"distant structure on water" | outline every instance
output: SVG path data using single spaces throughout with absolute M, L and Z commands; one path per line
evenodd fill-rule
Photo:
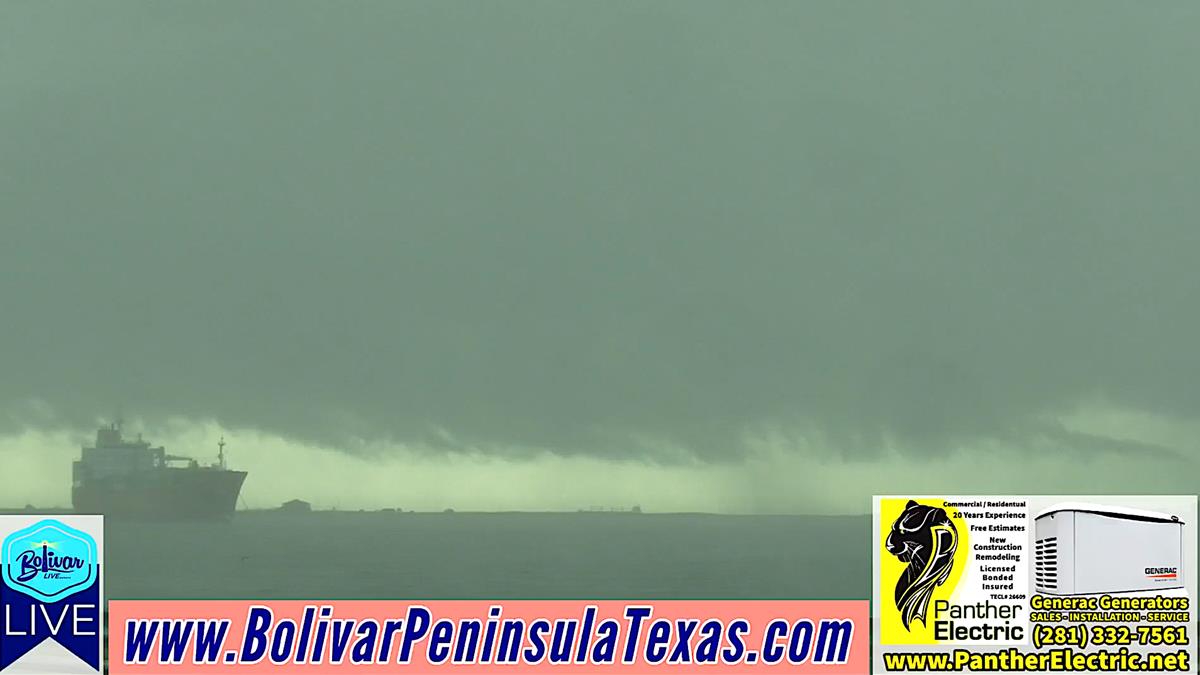
M 309 502 L 297 499 L 293 499 L 283 503 L 279 509 L 281 512 L 290 513 L 310 513 L 312 509 L 311 505 Z
M 630 508 L 620 507 L 612 507 L 592 506 L 586 509 L 579 509 L 578 512 L 585 513 L 627 513 L 638 514 L 642 513 L 641 505 L 635 505 Z
M 136 440 L 124 439 L 118 422 L 98 430 L 94 447 L 83 447 L 80 459 L 73 462 L 72 505 L 76 513 L 93 513 L 120 518 L 166 520 L 227 520 L 232 517 L 247 473 L 226 467 L 223 437 L 219 443 L 217 463 L 203 465 L 189 457 L 166 454 L 163 447 L 153 447 L 139 436 Z

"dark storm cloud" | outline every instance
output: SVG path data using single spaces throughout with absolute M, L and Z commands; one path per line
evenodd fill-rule
M 1066 411 L 1088 397 L 1174 417 L 1195 418 L 1200 400 L 1197 156 L 1195 5 L 1086 4 L 979 7 L 827 3 L 704 3 L 614 3 L 6 3 L 0 10 L 0 297 L 2 304 L 0 403 L 13 411 L 30 398 L 48 402 L 63 424 L 82 425 L 118 406 L 147 418 L 182 414 L 352 447 L 356 439 L 437 440 L 442 429 L 463 443 L 655 457 L 655 439 L 686 446 L 706 458 L 737 457 L 745 428 L 787 422 L 819 430 L 843 453 L 870 457 L 889 437 L 932 452 L 966 439 L 1021 437 L 1041 415 Z

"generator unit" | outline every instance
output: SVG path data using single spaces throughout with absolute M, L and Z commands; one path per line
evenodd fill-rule
M 1035 590 L 1050 595 L 1078 595 L 1154 591 L 1184 587 L 1183 522 L 1175 515 L 1125 508 L 1076 503 L 1063 503 L 1042 511 L 1035 517 Z

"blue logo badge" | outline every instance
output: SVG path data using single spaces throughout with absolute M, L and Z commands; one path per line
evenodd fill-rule
M 90 586 L 97 576 L 97 548 L 94 539 L 88 534 L 55 520 L 46 520 L 8 535 L 3 542 L 3 580 L 8 587 L 17 590 L 43 602 L 56 602 Z
M 29 523 L 28 517 L 0 515 L 0 598 L 0 673 L 21 659 L 22 673 L 63 672 L 53 659 L 48 660 L 39 645 L 48 640 L 56 642 L 87 664 L 86 672 L 100 672 L 103 628 L 101 566 L 97 541 L 103 538 L 102 516 L 74 516 L 64 519 L 89 531 L 82 530 L 57 519 L 45 519 L 19 529 L 9 529 Z

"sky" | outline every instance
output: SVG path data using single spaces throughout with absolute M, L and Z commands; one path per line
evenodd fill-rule
M 297 496 L 327 508 L 568 509 L 613 506 L 740 513 L 864 513 L 872 493 L 1195 493 L 1200 441 L 1200 266 L 1200 131 L 1197 120 L 1200 6 L 1187 2 L 944 3 L 487 0 L 180 2 L 17 0 L 0 4 L 0 455 L 0 504 L 66 504 L 72 457 L 114 415 L 172 452 L 209 457 L 223 434 L 232 466 L 249 470 L 242 503 L 263 508 Z

